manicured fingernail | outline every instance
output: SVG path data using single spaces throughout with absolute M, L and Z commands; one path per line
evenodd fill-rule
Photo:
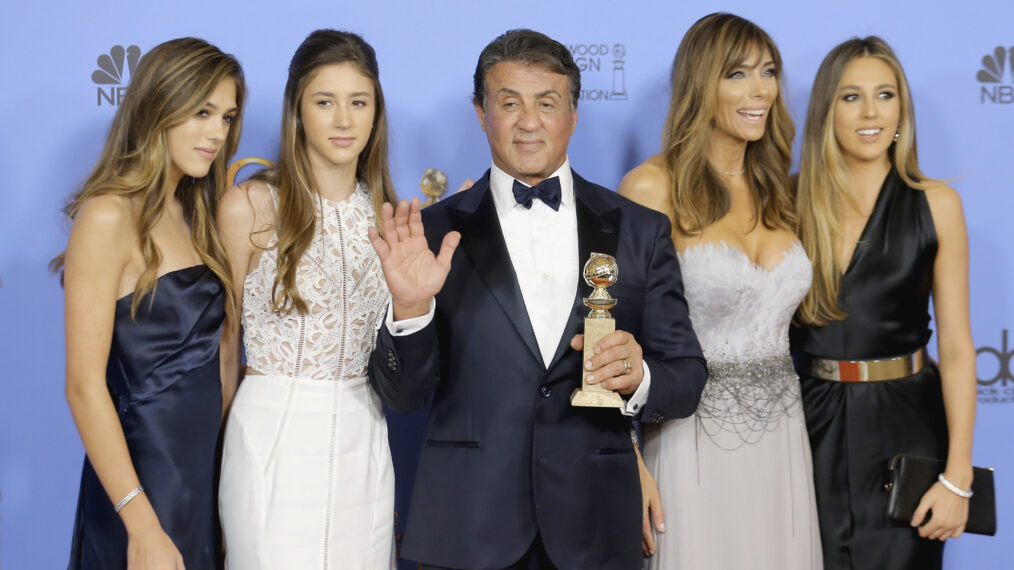
M 595 376 L 593 375 L 588 375 L 586 379 L 588 383 L 594 383 L 595 380 Z
M 585 369 L 590 370 L 592 369 L 592 362 L 589 360 L 585 362 Z
M 599 354 L 602 350 L 597 344 L 594 348 L 594 350 L 595 354 Z
M 663 523 L 659 523 L 657 526 L 658 531 L 662 533 L 665 533 L 666 531 L 665 524 Z

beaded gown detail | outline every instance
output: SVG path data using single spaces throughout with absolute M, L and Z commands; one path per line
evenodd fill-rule
M 645 424 L 645 462 L 657 479 L 669 532 L 656 535 L 657 553 L 645 563 L 651 569 L 691 568 L 712 569 L 812 570 L 821 567 L 810 452 L 801 408 L 799 384 L 789 353 L 788 329 L 794 312 L 808 290 L 813 275 L 807 256 L 798 242 L 784 253 L 780 263 L 769 270 L 752 262 L 739 250 L 720 243 L 706 243 L 689 248 L 679 255 L 690 317 L 708 363 L 709 377 L 697 411 L 691 417 L 660 424 Z
M 241 383 L 227 423 L 224 445 L 220 506 L 227 547 L 226 567 L 241 569 L 274 568 L 390 568 L 394 562 L 394 479 L 385 418 L 380 400 L 367 383 L 367 364 L 390 299 L 378 258 L 367 236 L 375 217 L 367 188 L 360 183 L 352 195 L 339 203 L 320 198 L 316 233 L 297 267 L 296 286 L 309 307 L 307 313 L 276 314 L 272 309 L 272 292 L 278 268 L 274 236 L 245 281 L 243 300 L 244 342 L 248 367 L 259 374 L 248 374 Z
M 219 355 L 220 330 L 224 317 L 224 291 L 218 279 L 206 265 L 199 265 L 170 272 L 158 278 L 154 297 L 146 296 L 141 302 L 134 320 L 130 317 L 132 293 L 116 301 L 114 327 L 107 368 L 107 381 L 125 437 L 133 466 L 161 525 L 180 552 L 187 568 L 218 568 L 219 532 L 215 514 L 216 454 L 222 406 Z M 127 537 L 125 528 L 88 459 L 84 462 L 69 569 L 126 569 Z

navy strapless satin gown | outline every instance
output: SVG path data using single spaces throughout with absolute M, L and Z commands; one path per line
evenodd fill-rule
M 220 331 L 224 317 L 224 291 L 211 269 L 201 265 L 171 272 L 159 278 L 152 305 L 148 296 L 141 302 L 135 321 L 130 318 L 132 295 L 118 299 L 107 371 L 107 383 L 117 409 L 134 468 L 165 532 L 170 536 L 181 553 L 188 570 L 220 567 L 216 510 L 216 453 L 222 406 L 219 360 Z M 124 527 L 88 459 L 84 461 L 69 569 L 126 569 L 127 534 Z

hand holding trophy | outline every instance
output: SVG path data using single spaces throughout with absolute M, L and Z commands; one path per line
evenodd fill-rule
M 592 252 L 583 269 L 583 275 L 586 283 L 594 289 L 589 298 L 584 298 L 584 304 L 592 310 L 585 319 L 583 357 L 586 361 L 595 355 L 594 347 L 601 339 L 615 330 L 615 321 L 608 311 L 616 306 L 617 300 L 608 295 L 607 288 L 618 281 L 618 269 L 614 256 Z M 585 407 L 607 407 L 622 408 L 625 404 L 620 395 L 600 384 L 591 384 L 587 382 L 588 370 L 583 370 L 582 379 L 582 387 L 574 391 L 571 396 L 571 405 Z

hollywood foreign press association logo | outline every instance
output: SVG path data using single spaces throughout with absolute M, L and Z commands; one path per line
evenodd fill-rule
M 114 45 L 107 54 L 100 55 L 97 59 L 97 67 L 91 75 L 92 82 L 97 86 L 97 106 L 104 105 L 117 106 L 121 104 L 126 94 L 128 84 L 141 54 L 140 48 L 134 44 L 125 48 L 120 45 Z
M 980 104 L 988 101 L 992 103 L 1007 104 L 1014 103 L 1014 46 L 1007 48 L 999 46 L 994 49 L 993 53 L 984 55 L 982 59 L 982 69 L 977 72 L 976 77 L 981 84 L 980 95 Z M 1005 85 L 1005 76 L 1009 76 L 1010 85 Z
M 581 72 L 582 88 L 579 97 L 579 101 L 626 101 L 629 97 L 626 87 L 626 46 L 621 43 L 589 43 L 571 44 L 567 46 Z
M 1012 360 L 1014 360 L 1014 348 L 1008 346 L 1008 329 L 1003 329 L 1001 333 L 1001 343 L 999 347 L 987 346 L 980 347 L 976 351 L 976 365 L 979 403 L 1014 403 L 1014 371 L 1012 371 Z

